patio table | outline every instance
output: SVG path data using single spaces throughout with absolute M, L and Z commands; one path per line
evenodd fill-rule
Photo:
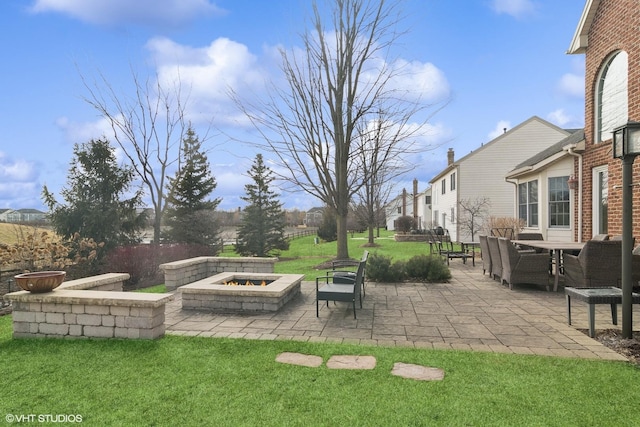
M 622 292 L 620 288 L 615 287 L 593 288 L 582 288 L 566 287 L 565 290 L 567 305 L 567 314 L 568 324 L 571 325 L 571 298 L 573 297 L 581 301 L 585 301 L 589 306 L 588 314 L 589 332 L 589 337 L 594 338 L 595 334 L 595 304 L 611 304 L 612 323 L 617 326 L 617 304 L 622 304 Z M 632 304 L 640 304 L 640 294 L 636 293 L 632 293 Z
M 554 279 L 554 292 L 556 292 L 558 288 L 562 261 L 562 254 L 566 251 L 579 251 L 584 247 L 585 243 L 583 242 L 568 242 L 536 240 L 512 240 L 511 242 L 518 245 L 548 250 L 554 258 L 555 264 L 556 265 Z

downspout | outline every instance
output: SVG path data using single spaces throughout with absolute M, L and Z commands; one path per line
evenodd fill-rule
M 513 217 L 517 219 L 518 217 L 519 219 L 518 210 L 518 184 L 519 184 L 518 180 L 516 180 L 510 179 L 505 177 L 505 182 L 510 183 L 514 185 L 514 208 Z
M 567 148 L 567 153 L 572 156 L 578 158 L 578 220 L 577 229 L 578 233 L 577 240 L 578 242 L 582 242 L 583 222 L 583 199 L 582 201 L 583 193 L 582 180 L 583 166 L 583 158 L 582 154 L 577 153 L 574 151 L 576 146 L 575 143 Z

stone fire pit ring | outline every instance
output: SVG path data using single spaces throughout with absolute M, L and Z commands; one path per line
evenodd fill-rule
M 254 312 L 277 311 L 292 299 L 300 294 L 300 288 L 304 275 L 267 273 L 229 272 L 224 272 L 177 288 L 181 295 L 183 309 L 229 312 Z M 247 281 L 264 281 L 269 282 L 267 286 L 224 285 L 228 282 L 236 282 L 243 283 Z

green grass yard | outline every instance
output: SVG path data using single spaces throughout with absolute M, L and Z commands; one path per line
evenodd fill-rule
M 87 426 L 319 426 L 638 426 L 637 403 L 640 399 L 640 369 L 630 363 L 477 352 L 378 347 L 343 344 L 168 336 L 155 341 L 109 340 L 12 339 L 11 315 L 0 317 L 0 377 L 3 385 L 0 412 L 6 421 L 29 415 L 79 415 Z M 275 266 L 278 272 L 304 272 L 308 281 L 320 273 L 312 267 L 335 257 L 335 243 L 314 244 L 312 237 L 293 240 L 290 249 Z M 303 367 L 278 363 L 274 359 L 282 352 L 294 352 L 321 356 L 325 362 L 333 355 L 372 355 L 378 360 L 375 369 L 363 371 Z M 444 369 L 444 381 L 427 382 L 400 378 L 390 374 L 395 361 Z M 396 243 L 388 235 L 376 241 L 380 246 L 369 250 L 401 260 L 428 251 L 428 245 L 421 243 Z M 350 239 L 350 257 L 361 257 L 366 240 Z M 144 290 L 148 292 L 163 292 L 164 285 Z
M 628 426 L 637 425 L 637 403 L 640 399 L 640 370 L 627 363 L 474 352 L 429 350 L 283 341 L 263 341 L 167 336 L 157 341 L 104 340 L 11 339 L 11 316 L 2 316 L 0 320 L 0 373 L 3 383 L 0 415 L 41 414 L 76 414 L 82 416 L 82 425 L 93 426 L 204 426 L 393 426 L 423 425 L 434 426 Z M 327 361 L 330 356 L 341 354 L 376 356 L 378 363 L 372 371 L 329 370 L 325 366 L 310 368 L 276 363 L 276 355 L 286 351 L 317 355 Z M 444 368 L 445 380 L 433 382 L 416 381 L 389 375 L 395 361 Z

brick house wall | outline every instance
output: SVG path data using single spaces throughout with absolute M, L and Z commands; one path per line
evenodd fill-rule
M 583 196 L 583 225 L 582 240 L 589 240 L 593 234 L 592 217 L 592 173 L 594 167 L 608 165 L 608 231 L 610 235 L 621 234 L 622 206 L 622 196 L 621 183 L 622 161 L 613 158 L 611 140 L 595 144 L 595 99 L 600 73 L 611 54 L 619 50 L 627 51 L 628 58 L 628 121 L 640 121 L 640 3 L 636 0 L 601 0 L 597 3 L 597 9 L 588 31 L 588 45 L 585 51 L 586 57 L 585 80 L 585 152 L 583 158 L 582 192 Z M 640 206 L 640 187 L 634 187 L 633 203 L 634 207 L 633 221 L 634 227 L 633 231 L 637 243 L 640 236 L 639 210 Z M 637 159 L 633 169 L 633 183 L 640 182 L 640 159 Z

